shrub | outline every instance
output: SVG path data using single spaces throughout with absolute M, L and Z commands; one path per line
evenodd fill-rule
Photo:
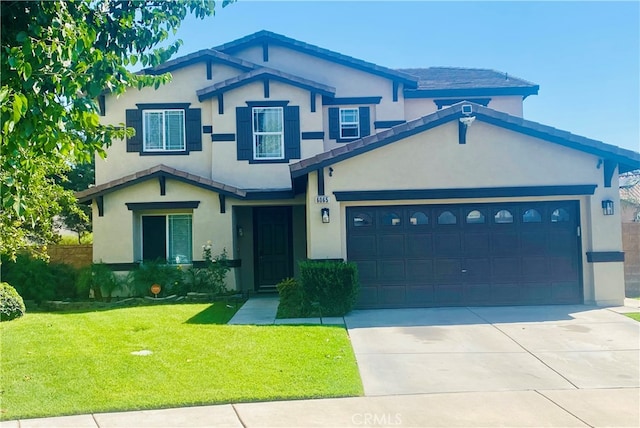
M 25 311 L 25 306 L 23 300 L 14 287 L 3 281 L 0 285 L 0 321 L 9 321 L 24 315 Z
M 140 296 L 151 295 L 150 288 L 152 285 L 157 284 L 161 286 L 161 291 L 159 296 L 167 296 L 180 290 L 183 278 L 182 268 L 179 266 L 166 264 L 165 260 L 158 260 L 156 261 L 146 261 L 142 263 L 135 269 L 130 272 L 129 276 L 129 280 L 136 294 Z
M 78 277 L 77 284 L 77 292 L 83 297 L 88 297 L 90 290 L 93 290 L 93 295 L 96 300 L 104 300 L 105 296 L 108 302 L 111 298 L 113 292 L 122 285 L 121 281 L 111 269 L 106 265 L 102 263 L 93 263 L 92 265 L 82 268 Z
M 26 254 L 18 254 L 15 261 L 2 259 L 2 273 L 3 279 L 12 284 L 20 295 L 25 299 L 40 302 L 46 300 L 52 300 L 56 298 L 57 279 L 46 261 L 39 259 L 35 259 Z
M 305 317 L 309 315 L 309 305 L 305 300 L 303 293 L 303 290 L 295 279 L 291 278 L 286 278 L 276 285 L 279 295 L 279 304 L 277 312 L 277 318 L 292 318 Z
M 309 305 L 317 301 L 322 316 L 343 316 L 352 309 L 357 297 L 359 287 L 357 266 L 353 263 L 322 261 L 303 261 L 299 263 L 300 269 L 300 278 L 303 289 L 303 294 Z
M 205 292 L 214 295 L 218 295 L 223 294 L 226 290 L 226 284 L 225 282 L 226 276 L 230 269 L 226 249 L 216 256 L 212 256 L 212 247 L 210 242 L 203 246 L 204 267 L 197 268 L 195 267 L 185 270 L 183 278 L 186 291 Z

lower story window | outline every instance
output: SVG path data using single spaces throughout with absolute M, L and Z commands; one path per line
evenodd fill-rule
M 142 216 L 142 257 L 144 261 L 159 260 L 165 260 L 171 264 L 190 264 L 192 260 L 192 214 L 175 214 L 173 215 L 146 215 Z

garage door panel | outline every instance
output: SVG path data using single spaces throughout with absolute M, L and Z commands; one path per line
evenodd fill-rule
M 552 285 L 548 283 L 526 283 L 521 285 L 521 296 L 523 300 L 541 304 L 553 301 Z
M 504 255 L 513 254 L 518 251 L 518 234 L 514 231 L 512 232 L 499 232 L 491 234 L 491 250 L 492 254 L 499 255 Z
M 460 282 L 462 275 L 462 261 L 459 259 L 435 259 L 435 281 L 439 283 L 442 282 Z
M 527 232 L 521 232 L 521 250 L 524 254 L 533 255 L 537 255 L 546 254 L 547 250 L 547 236 L 545 232 L 539 228 L 537 230 L 533 231 L 529 229 Z
M 434 289 L 433 285 L 429 285 L 423 284 L 424 285 L 416 286 L 408 285 L 406 288 L 406 295 L 407 301 L 410 306 L 432 306 L 435 301 L 434 293 Z
M 378 271 L 378 279 L 382 281 L 404 281 L 406 276 L 405 269 L 405 264 L 404 260 L 388 260 L 386 261 L 379 261 L 377 265 Z
M 454 232 L 452 233 L 439 233 L 435 234 L 434 241 L 434 251 L 436 255 L 440 255 L 444 256 L 451 255 L 461 255 L 462 251 L 462 241 L 460 232 Z
M 406 301 L 406 296 L 405 294 L 406 290 L 404 286 L 395 285 L 384 285 L 380 287 L 381 296 L 381 301 L 390 306 L 404 306 Z
M 390 256 L 395 258 L 399 258 L 404 257 L 404 234 L 384 234 L 378 236 L 378 252 L 379 256 L 386 257 Z
M 476 304 L 478 305 L 485 304 L 491 300 L 491 285 L 488 283 L 480 283 L 476 284 L 468 284 L 464 286 L 464 300 L 468 305 L 472 305 Z
M 489 232 L 484 232 L 482 233 L 467 233 L 463 235 L 464 245 L 464 250 L 465 254 L 469 255 L 478 254 L 483 254 L 489 253 L 490 249 L 490 236 Z
M 577 271 L 577 266 L 576 259 L 570 256 L 564 257 L 557 256 L 559 257 L 550 257 L 549 260 L 550 271 L 552 278 L 557 279 L 565 279 L 569 280 L 575 278 Z
M 428 284 L 432 284 L 434 276 L 434 271 L 433 260 L 426 260 L 422 259 L 418 260 L 406 260 L 406 277 L 408 281 L 413 282 L 422 282 Z
M 380 303 L 378 297 L 378 288 L 374 286 L 367 286 L 361 284 L 359 291 L 357 307 L 378 307 Z
M 496 281 L 511 281 L 521 276 L 520 261 L 518 257 L 496 257 L 491 260 L 492 279 Z
M 548 261 L 546 257 L 540 256 L 523 256 L 521 260 L 522 272 L 522 277 L 530 280 L 533 279 L 542 279 L 548 277 L 549 272 Z
M 349 247 L 349 253 L 350 257 L 354 259 L 370 257 L 377 257 L 377 240 L 375 236 L 363 235 L 355 235 L 350 238 Z
M 575 303 L 579 301 L 580 297 L 579 289 L 577 286 L 577 282 L 568 281 L 566 282 L 552 282 L 552 296 L 553 300 L 563 303 Z
M 464 277 L 466 282 L 476 283 L 477 282 L 485 282 L 490 281 L 491 275 L 491 264 L 489 258 L 466 258 L 464 262 L 463 271 Z
M 406 253 L 405 253 L 407 257 L 433 257 L 433 239 L 432 234 L 428 233 L 418 233 L 414 234 L 408 233 L 405 238 L 406 249 Z
M 491 301 L 501 304 L 513 304 L 523 301 L 520 297 L 521 289 L 520 284 L 511 282 L 513 283 L 497 284 L 493 284 L 491 288 Z
M 463 297 L 463 293 L 464 289 L 463 285 L 459 284 L 452 284 L 448 285 L 441 285 L 434 287 L 434 291 L 435 303 L 441 306 L 448 306 L 446 305 L 456 306 L 461 304 L 464 302 Z
M 376 260 L 360 260 L 355 262 L 358 269 L 358 273 L 360 281 L 366 283 L 372 281 L 376 282 L 377 276 L 377 264 Z

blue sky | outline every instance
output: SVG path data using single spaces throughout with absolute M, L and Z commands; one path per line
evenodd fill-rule
M 202 21 L 189 17 L 175 36 L 185 42 L 178 56 L 227 42 L 264 29 L 390 68 L 452 66 L 495 69 L 540 84 L 539 95 L 527 97 L 524 103 L 524 118 L 635 151 L 640 151 L 640 2 L 519 2 L 351 1 L 240 1 L 225 8 L 218 8 L 215 16 Z

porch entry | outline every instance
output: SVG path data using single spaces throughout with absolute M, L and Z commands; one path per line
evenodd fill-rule
M 292 258 L 293 250 L 291 226 L 292 222 L 292 211 L 290 206 L 283 207 L 257 207 L 253 208 L 254 228 L 254 253 L 255 290 L 259 292 L 276 292 L 275 287 L 282 279 L 293 276 L 293 262 Z

